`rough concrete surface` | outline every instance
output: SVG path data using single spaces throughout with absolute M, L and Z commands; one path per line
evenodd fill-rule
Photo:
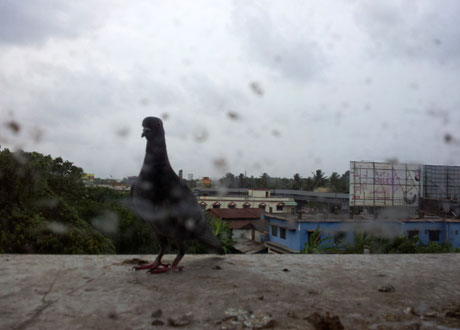
M 242 329 L 246 328 L 311 329 L 460 329 L 460 254 L 437 254 L 433 255 L 230 255 L 224 256 L 202 255 L 185 255 L 182 264 L 185 268 L 182 272 L 155 274 L 131 270 L 133 257 L 153 261 L 154 256 L 136 256 L 114 255 L 99 256 L 35 255 L 0 255 L 0 329 L 169 329 L 180 328 L 203 329 Z M 170 262 L 175 257 L 170 255 L 163 258 Z

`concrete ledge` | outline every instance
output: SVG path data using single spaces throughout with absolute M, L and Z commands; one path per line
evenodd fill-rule
M 210 255 L 186 255 L 183 260 L 184 272 L 151 275 L 144 271 L 134 272 L 129 269 L 133 266 L 122 262 L 135 257 L 153 261 L 154 256 L 130 256 L 0 255 L 0 329 L 169 329 L 180 326 L 193 329 L 230 329 L 274 327 L 278 329 L 320 329 L 310 316 L 310 321 L 303 319 L 316 312 L 321 316 L 336 316 L 346 329 L 460 329 L 460 254 L 442 254 L 438 255 L 230 255 L 221 257 Z M 165 260 L 172 261 L 173 256 L 166 256 Z

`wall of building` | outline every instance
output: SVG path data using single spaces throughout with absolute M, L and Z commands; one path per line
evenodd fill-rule
M 271 194 L 269 190 L 259 190 L 249 189 L 248 192 L 248 196 L 252 197 L 265 198 L 270 198 L 271 196 Z
M 246 230 L 234 229 L 232 229 L 232 238 L 235 239 L 244 238 L 246 233 Z
M 321 223 L 315 222 L 299 222 L 300 232 L 300 245 L 303 249 L 305 245 L 308 241 L 308 231 L 312 232 L 315 231 L 319 224 L 319 230 L 321 234 L 321 239 L 328 237 L 331 239 L 326 242 L 331 246 L 335 245 L 334 244 L 334 236 L 338 233 L 343 233 L 346 235 L 342 240 L 342 245 L 345 243 L 352 244 L 354 240 L 354 235 L 353 226 L 349 226 L 341 222 L 325 222 Z
M 403 235 L 408 236 L 408 232 L 415 230 L 419 231 L 418 237 L 424 245 L 430 243 L 429 236 L 429 230 L 439 230 L 439 239 L 437 243 L 441 244 L 445 242 L 450 242 L 453 248 L 460 248 L 460 222 L 454 222 L 434 221 L 400 222 L 390 221 L 386 223 L 379 222 L 377 227 L 375 227 L 376 223 L 330 222 L 298 222 L 296 225 L 296 230 L 286 230 L 286 239 L 280 238 L 279 228 L 287 225 L 288 221 L 269 217 L 268 218 L 270 225 L 270 241 L 300 252 L 308 241 L 308 231 L 313 232 L 318 226 L 321 233 L 321 238 L 329 237 L 331 238 L 328 242 L 330 246 L 334 246 L 334 236 L 340 232 L 346 234 L 341 241 L 347 244 L 353 244 L 356 232 L 364 232 L 373 233 L 377 236 L 388 237 L 395 237 L 399 235 Z M 274 225 L 278 227 L 278 235 L 273 237 L 272 226 Z M 385 231 L 386 226 L 388 230 Z
M 301 250 L 300 245 L 300 232 L 297 230 L 290 230 L 286 229 L 286 238 L 284 239 L 280 237 L 280 227 L 287 227 L 287 221 L 274 218 L 269 218 L 270 227 L 269 227 L 270 241 L 287 247 L 293 250 L 299 251 Z M 273 236 L 273 226 L 277 226 L 277 236 Z
M 460 223 L 458 223 L 450 222 L 449 224 L 448 222 L 447 238 L 448 242 L 450 242 L 451 243 L 453 247 L 460 248 Z
M 441 244 L 446 241 L 446 237 L 447 223 L 443 222 L 407 222 L 402 224 L 403 234 L 407 236 L 408 235 L 408 231 L 412 231 L 417 230 L 419 239 L 421 240 L 423 244 L 429 244 L 429 230 L 440 230 L 439 237 L 439 241 L 436 241 Z
M 235 208 L 242 208 L 247 203 L 249 203 L 249 208 L 258 208 L 261 203 L 266 203 L 265 211 L 271 213 L 294 213 L 297 205 L 284 205 L 282 210 L 277 210 L 277 204 L 281 202 L 283 203 L 296 204 L 293 198 L 266 198 L 236 197 L 204 196 L 198 196 L 197 199 L 198 203 L 202 202 L 206 203 L 206 209 L 212 208 L 214 203 L 218 201 L 221 205 L 220 208 L 227 208 L 230 203 L 235 203 Z

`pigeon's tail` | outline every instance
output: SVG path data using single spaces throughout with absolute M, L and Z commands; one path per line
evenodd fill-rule
M 209 228 L 206 227 L 205 231 L 200 235 L 199 234 L 198 240 L 205 245 L 215 251 L 220 255 L 225 254 L 225 252 L 221 245 L 220 241 L 219 241 Z

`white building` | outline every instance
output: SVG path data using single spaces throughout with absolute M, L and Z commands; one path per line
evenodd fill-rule
M 295 213 L 297 204 L 293 198 L 283 197 L 271 197 L 270 190 L 248 189 L 248 196 L 197 196 L 198 202 L 203 210 L 206 210 L 214 208 L 259 208 L 268 213 Z

